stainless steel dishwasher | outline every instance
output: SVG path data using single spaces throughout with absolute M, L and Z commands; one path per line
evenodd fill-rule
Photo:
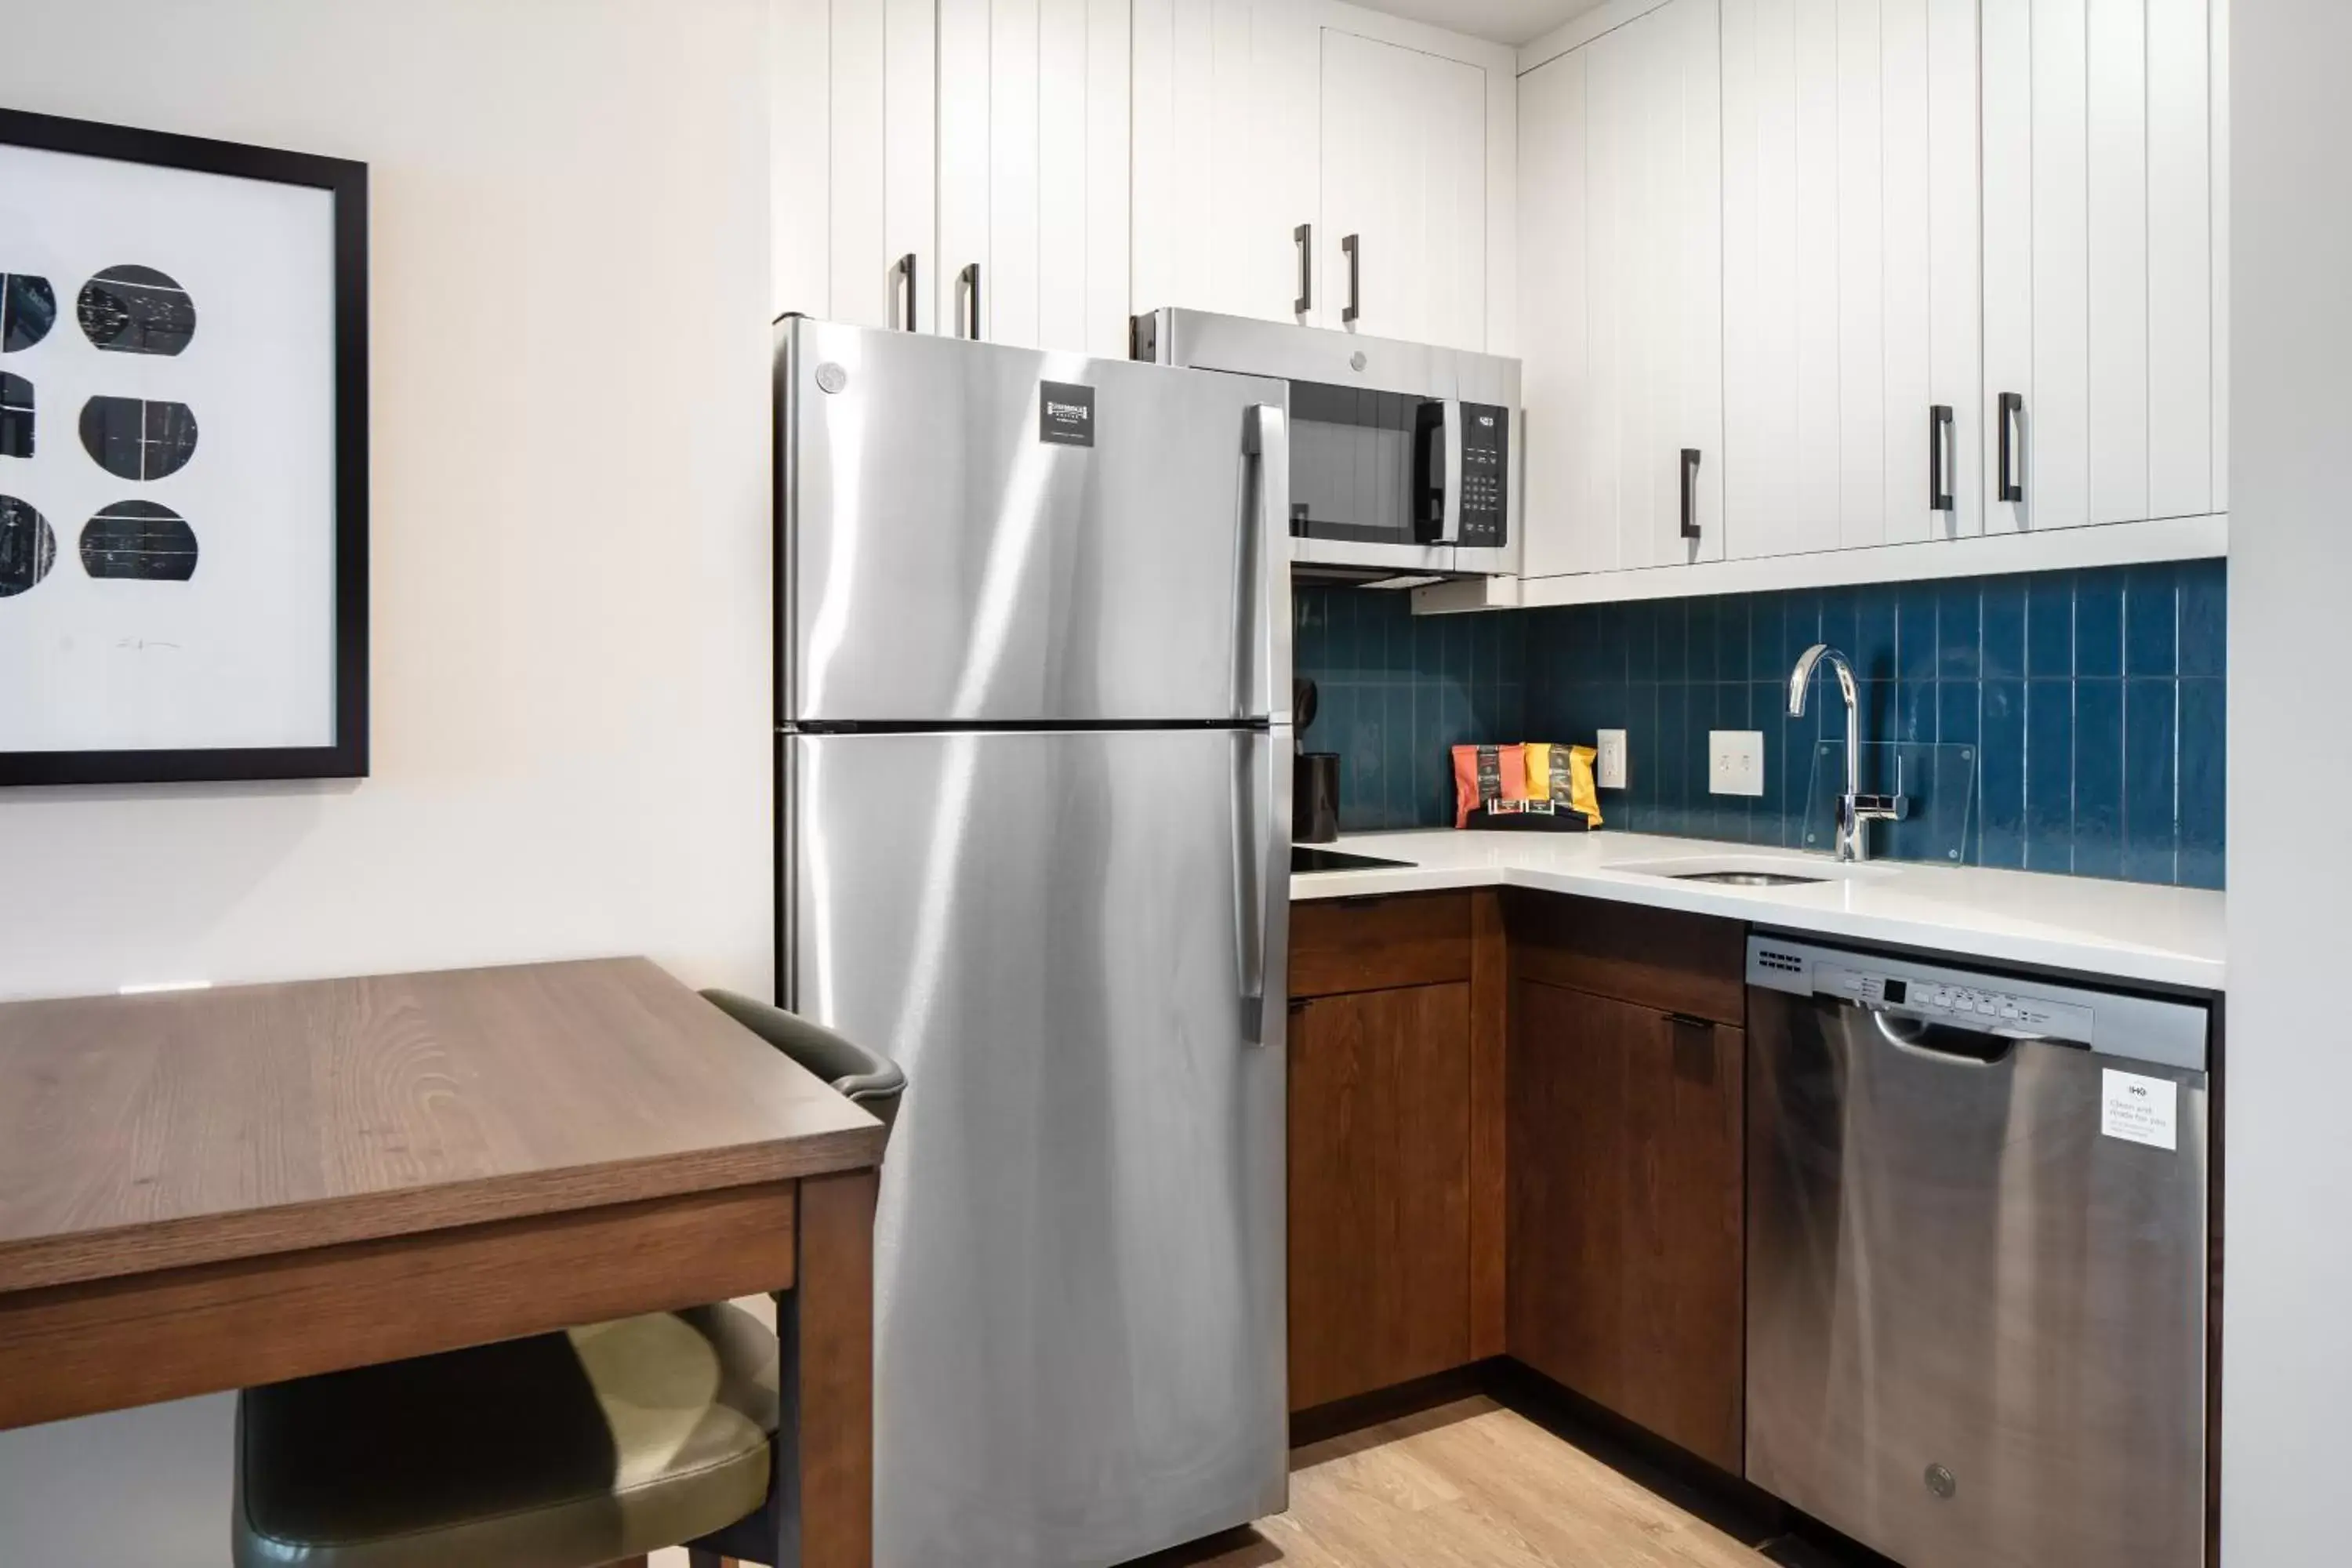
M 2205 1560 L 2209 1016 L 2206 1006 L 2004 977 L 1759 935 L 1748 945 L 1747 1475 L 1754 1483 L 1909 1568 L 2198 1568 Z

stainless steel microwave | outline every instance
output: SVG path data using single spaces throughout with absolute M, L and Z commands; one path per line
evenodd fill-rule
M 1291 492 L 1288 502 L 1294 570 L 1300 574 L 1384 582 L 1396 587 L 1457 575 L 1517 574 L 1520 560 L 1520 364 L 1514 359 L 1189 310 L 1163 309 L 1132 318 L 1131 358 L 1280 379 L 1289 384 Z

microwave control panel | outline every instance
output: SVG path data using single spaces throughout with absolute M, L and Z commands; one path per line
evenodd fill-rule
M 1463 547 L 1495 548 L 1507 544 L 1507 494 L 1509 411 L 1502 406 L 1465 402 L 1460 405 L 1463 423 L 1458 544 Z

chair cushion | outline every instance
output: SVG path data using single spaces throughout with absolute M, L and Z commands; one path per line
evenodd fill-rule
M 233 1559 L 239 1568 L 587 1568 L 699 1537 L 758 1509 L 766 1496 L 778 1411 L 776 1337 L 740 1308 L 722 1306 L 624 1319 L 571 1331 L 251 1389 L 240 1395 Z

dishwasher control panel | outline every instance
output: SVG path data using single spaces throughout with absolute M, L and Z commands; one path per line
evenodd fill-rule
M 2095 1019 L 2094 1008 L 1989 986 L 1916 979 L 1823 963 L 1813 967 L 1813 989 L 1883 1011 L 1996 1033 L 2051 1038 L 2088 1045 L 2094 1037 Z
M 2200 998 L 2167 999 L 2044 979 L 1958 970 L 1892 953 L 1826 946 L 1808 940 L 1752 931 L 1748 945 L 1747 984 L 1758 988 L 2017 1039 L 2040 1039 L 2084 1047 L 2096 1053 L 2203 1072 L 2207 1068 L 2210 1008 Z

